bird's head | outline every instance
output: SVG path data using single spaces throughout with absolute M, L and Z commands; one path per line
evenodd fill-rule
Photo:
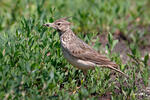
M 61 18 L 57 20 L 52 23 L 48 23 L 44 24 L 44 26 L 49 27 L 51 27 L 57 30 L 57 31 L 64 32 L 69 29 L 70 29 L 70 27 L 71 23 L 67 21 L 68 17 L 64 17 L 66 18 Z

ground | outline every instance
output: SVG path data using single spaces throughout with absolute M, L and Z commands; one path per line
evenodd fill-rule
M 97 99 L 104 100 L 133 100 L 142 99 L 149 100 L 150 96 L 150 58 L 149 60 L 150 52 L 150 4 L 149 0 L 81 0 L 9 0 L 1 0 L 0 3 L 0 76 L 0 99 L 26 99 L 41 99 L 58 99 L 69 100 L 67 99 L 76 100 L 86 100 L 84 99 L 93 100 Z M 97 68 L 94 70 L 89 70 L 86 79 L 86 81 L 82 71 L 74 67 L 67 62 L 62 55 L 58 33 L 54 30 L 49 28 L 43 27 L 43 24 L 54 21 L 60 18 L 71 16 L 68 20 L 72 23 L 72 28 L 75 34 L 99 52 L 102 53 L 119 65 L 119 69 L 126 73 L 131 78 L 128 79 L 117 73 L 108 69 L 101 68 Z

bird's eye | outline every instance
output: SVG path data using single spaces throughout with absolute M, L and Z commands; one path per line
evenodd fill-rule
M 61 23 L 57 23 L 58 27 Z

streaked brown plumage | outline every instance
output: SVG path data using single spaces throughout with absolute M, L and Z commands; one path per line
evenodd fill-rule
M 88 69 L 93 69 L 96 67 L 94 66 L 99 66 L 109 68 L 114 70 L 128 77 L 127 75 L 118 69 L 117 68 L 118 65 L 111 61 L 106 57 L 103 55 L 99 53 L 91 47 L 76 36 L 73 32 L 70 27 L 70 22 L 67 21 L 67 18 L 62 18 L 55 21 L 56 22 L 44 24 L 44 26 L 51 27 L 57 30 L 59 33 L 61 44 L 62 50 L 65 58 L 74 66 L 81 69 L 85 74 Z

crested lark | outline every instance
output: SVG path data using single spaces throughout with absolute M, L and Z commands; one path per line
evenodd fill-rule
M 88 69 L 93 69 L 97 66 L 106 67 L 104 68 L 109 68 L 118 72 L 128 77 L 127 75 L 115 67 L 119 66 L 118 65 L 108 59 L 108 58 L 101 54 L 96 51 L 91 47 L 76 36 L 71 29 L 70 25 L 72 24 L 66 20 L 68 19 L 66 18 L 61 18 L 52 23 L 48 23 L 44 24 L 44 26 L 51 27 L 57 30 L 59 34 L 61 43 L 61 47 L 63 52 L 64 57 L 74 66 L 82 70 L 84 70 L 83 71 L 85 75 Z

